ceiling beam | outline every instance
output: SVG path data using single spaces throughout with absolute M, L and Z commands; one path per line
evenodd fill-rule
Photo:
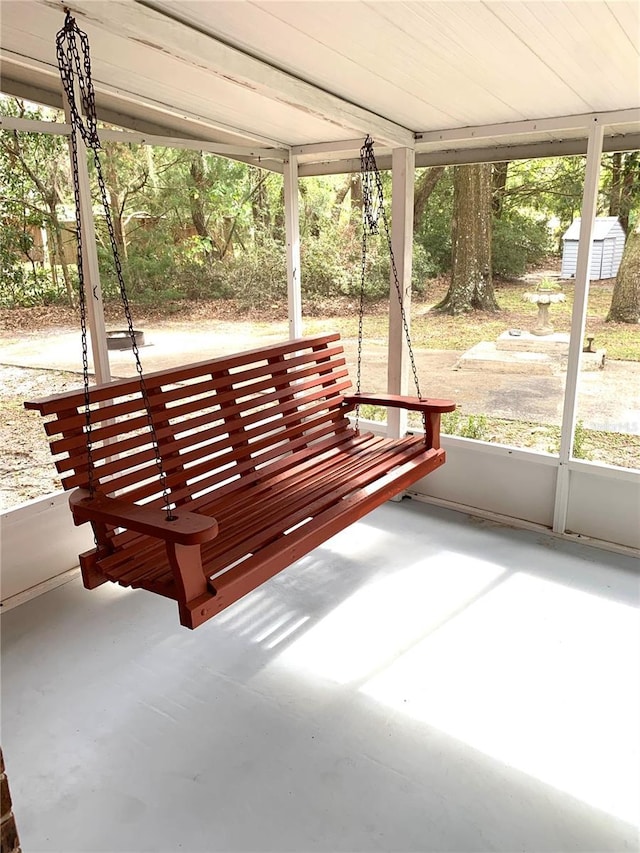
M 329 122 L 344 132 L 370 134 L 386 145 L 414 148 L 414 135 L 412 131 L 275 67 L 196 29 L 192 24 L 172 17 L 164 10 L 157 10 L 147 3 L 114 1 L 100 2 L 93 0 L 42 0 L 47 6 L 61 9 L 68 7 L 81 24 L 87 24 L 127 38 L 134 44 L 139 44 L 176 58 L 201 70 L 206 70 L 226 81 L 248 89 L 272 100 L 303 111 L 325 122 Z
M 111 125 L 147 135 L 154 135 L 158 136 L 175 135 L 177 128 L 171 122 L 170 116 L 167 124 L 159 123 L 137 117 L 119 110 L 110 109 L 102 104 L 99 91 L 96 96 L 96 111 L 98 120 Z M 64 106 L 61 87 L 57 92 L 42 85 L 36 85 L 20 80 L 14 79 L 5 73 L 6 62 L 0 69 L 0 90 L 3 94 L 52 108 L 62 110 Z M 179 134 L 179 138 L 186 140 L 196 140 L 196 135 L 183 132 Z M 55 84 L 60 85 L 56 69 L 56 74 L 51 76 Z M 159 116 L 159 121 L 164 117 Z
M 570 129 L 585 128 L 585 140 L 590 126 L 595 122 L 607 126 L 622 124 L 640 123 L 640 108 L 631 109 L 522 121 L 430 131 L 416 132 L 416 152 L 428 144 L 479 139 L 530 133 L 552 133 Z
M 484 147 L 451 149 L 439 151 L 416 153 L 415 163 L 417 167 L 460 165 L 551 157 L 587 155 L 587 139 L 564 140 L 537 142 Z M 321 161 L 299 165 L 299 177 L 305 177 L 360 172 L 360 160 L 355 158 L 341 160 Z M 603 153 L 640 150 L 640 131 L 639 133 L 610 135 L 604 138 Z M 391 154 L 376 155 L 377 167 L 382 170 L 391 169 Z
M 63 102 L 61 90 L 57 91 L 11 78 L 7 76 L 3 66 L 0 66 L 0 90 L 3 94 L 23 100 L 26 100 L 56 109 L 63 109 Z
M 175 108 L 149 98 L 142 98 L 121 88 L 115 88 L 93 78 L 96 100 L 96 111 L 99 119 L 107 123 L 137 131 L 159 135 L 176 134 L 197 139 L 201 137 L 209 138 L 217 132 L 238 141 L 241 146 L 244 141 L 251 145 L 288 149 L 288 145 L 278 140 L 235 126 L 228 125 L 211 117 L 204 117 Z M 56 108 L 63 108 L 62 96 L 53 90 L 61 87 L 58 68 L 37 60 L 23 56 L 12 51 L 4 50 L 2 56 L 0 87 L 2 92 Z M 190 125 L 190 134 L 179 130 L 180 125 L 184 126 L 185 122 Z M 152 119 L 140 117 L 140 110 L 153 115 Z M 51 1 L 57 4 L 57 0 L 43 0 L 48 6 Z M 43 81 L 39 84 L 31 85 L 31 80 Z M 51 92 L 47 86 L 49 82 L 52 87 Z M 24 81 L 19 80 L 24 74 Z
M 161 136 L 136 132 L 98 128 L 100 142 L 128 143 L 177 149 L 184 149 L 202 151 L 279 173 L 283 173 L 283 162 L 289 158 L 289 152 L 283 149 L 264 149 L 225 145 L 209 141 L 176 137 Z M 0 130 L 15 130 L 21 132 L 32 132 L 66 136 L 71 135 L 71 125 L 67 123 L 0 115 Z
M 164 136 L 127 131 L 99 129 L 100 138 L 107 141 L 132 143 L 153 146 L 173 148 L 186 148 L 232 158 L 239 156 L 258 162 L 262 159 L 283 161 L 289 157 L 288 149 L 278 148 L 264 148 L 224 144 L 215 142 L 172 136 Z
M 305 156 L 317 154 L 328 154 L 358 151 L 362 148 L 364 141 L 364 137 L 360 137 L 356 139 L 344 140 L 340 141 L 305 144 L 297 146 L 292 146 L 291 153 L 295 156 Z M 373 140 L 375 146 L 376 140 Z
M 46 133 L 56 135 L 69 136 L 71 133 L 71 125 L 67 123 L 24 118 L 11 116 L 0 115 L 0 130 L 15 130 L 21 132 L 29 132 Z

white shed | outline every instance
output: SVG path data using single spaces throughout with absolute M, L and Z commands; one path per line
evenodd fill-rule
M 593 233 L 593 243 L 590 268 L 590 279 L 595 280 L 612 278 L 616 276 L 623 254 L 625 242 L 625 233 L 617 217 L 596 217 Z M 575 277 L 577 261 L 581 219 L 577 217 L 572 223 L 563 236 L 563 252 L 561 274 L 562 279 Z

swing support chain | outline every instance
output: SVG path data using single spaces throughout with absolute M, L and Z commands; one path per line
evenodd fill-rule
M 171 507 L 171 501 L 166 473 L 163 467 L 157 434 L 151 411 L 148 389 L 144 376 L 127 292 L 116 240 L 111 211 L 99 156 L 101 146 L 98 134 L 95 95 L 92 80 L 88 35 L 79 29 L 71 13 L 67 9 L 64 26 L 56 35 L 56 51 L 61 80 L 69 108 L 71 132 L 72 176 L 77 228 L 77 261 L 79 284 L 79 300 L 82 346 L 85 414 L 85 430 L 87 453 L 89 495 L 93 497 L 95 492 L 87 335 L 87 306 L 84 279 L 80 187 L 78 159 L 79 153 L 78 134 L 92 153 L 120 294 L 139 381 L 140 392 L 143 400 L 162 493 L 167 522 L 175 520 Z M 95 285 L 91 297 L 98 299 Z M 77 92 L 81 100 L 78 105 Z
M 360 151 L 362 190 L 362 238 L 361 271 L 358 330 L 356 388 L 357 395 L 361 390 L 361 375 L 366 271 L 367 273 L 367 245 L 369 236 L 375 236 L 380 233 L 379 224 L 382 219 L 390 261 L 390 265 L 401 317 L 417 398 L 423 401 L 410 333 L 408 317 L 406 312 L 394 254 L 391 235 L 385 208 L 381 175 L 377 165 L 372 137 L 368 134 Z M 424 411 L 422 415 L 425 436 L 427 432 L 427 417 Z M 359 407 L 356 408 L 355 427 L 358 429 Z

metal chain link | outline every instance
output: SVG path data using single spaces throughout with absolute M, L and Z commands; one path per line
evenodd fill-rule
M 373 139 L 368 134 L 360 151 L 363 208 L 363 222 L 360 295 L 356 383 L 356 392 L 360 394 L 364 312 L 367 253 L 367 236 L 379 234 L 379 221 L 382 219 L 390 260 L 391 270 L 396 291 L 417 397 L 422 399 L 416 363 L 411 340 L 408 320 L 402 295 L 385 207 L 381 175 L 376 162 Z M 423 424 L 426 434 L 427 424 L 426 413 L 422 413 Z M 357 431 L 359 415 L 359 406 L 356 410 L 355 427 Z
M 91 433 L 92 429 L 89 386 L 86 303 L 82 254 L 82 234 L 80 210 L 80 188 L 78 162 L 78 146 L 77 133 L 81 136 L 87 148 L 92 152 L 118 283 L 137 373 L 154 452 L 167 520 L 172 520 L 170 497 L 166 474 L 163 467 L 155 425 L 153 421 L 148 391 L 142 368 L 126 286 L 118 250 L 108 197 L 99 156 L 100 142 L 97 130 L 97 117 L 92 79 L 88 36 L 77 27 L 75 20 L 67 10 L 64 27 L 58 32 L 56 39 L 56 50 L 61 79 L 69 107 L 71 129 L 72 171 L 77 227 L 79 293 L 85 409 L 85 430 L 87 445 L 89 493 L 93 495 L 95 491 L 95 483 Z M 76 100 L 76 82 L 80 93 L 81 109 Z M 98 299 L 95 285 L 92 298 Z

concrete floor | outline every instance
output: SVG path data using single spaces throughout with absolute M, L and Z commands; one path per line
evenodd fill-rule
M 632 559 L 405 500 L 385 505 L 193 633 L 179 627 L 173 601 L 107 586 L 88 593 L 76 580 L 2 615 L 2 742 L 23 849 L 29 853 L 109 851 L 613 851 L 638 850 L 639 760 L 639 577 Z

